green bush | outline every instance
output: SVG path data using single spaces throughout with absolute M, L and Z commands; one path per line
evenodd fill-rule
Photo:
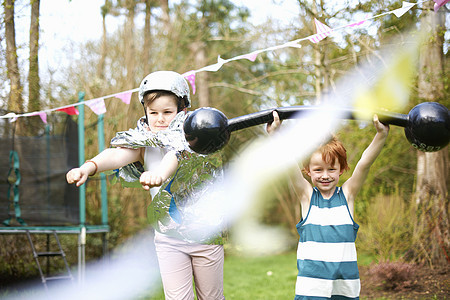
M 358 252 L 375 257 L 378 262 L 391 260 L 395 261 L 405 256 L 412 245 L 414 240 L 414 229 L 415 215 L 412 205 L 408 205 L 404 199 L 397 193 L 390 195 L 384 195 L 380 194 L 371 200 L 368 206 L 365 216 L 365 222 L 361 224 L 357 241 L 356 240 Z

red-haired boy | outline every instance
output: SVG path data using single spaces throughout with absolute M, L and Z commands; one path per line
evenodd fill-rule
M 302 215 L 302 219 L 297 225 L 297 230 L 300 236 L 297 253 L 298 276 L 297 276 L 295 300 L 316 298 L 325 299 L 359 299 L 360 283 L 357 261 L 355 243 L 357 233 L 359 226 L 353 219 L 354 201 L 366 178 L 370 168 L 384 146 L 390 127 L 381 123 L 375 114 L 374 123 L 377 133 L 357 164 L 351 177 L 338 188 L 339 180 L 344 171 L 348 170 L 346 151 L 342 143 L 334 138 L 314 152 L 304 166 L 304 172 L 311 178 L 311 183 L 306 180 L 300 172 L 296 181 L 300 199 Z

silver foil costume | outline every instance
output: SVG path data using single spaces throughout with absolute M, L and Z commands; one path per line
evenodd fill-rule
M 123 147 L 135 149 L 142 147 L 157 147 L 176 151 L 178 160 L 178 170 L 160 188 L 148 208 L 148 218 L 151 225 L 159 232 L 173 236 L 189 242 L 221 244 L 221 234 L 211 237 L 206 229 L 223 221 L 214 218 L 214 224 L 209 223 L 212 221 L 199 216 L 204 214 L 197 213 L 194 203 L 199 199 L 206 196 L 212 188 L 213 183 L 221 180 L 223 175 L 221 155 L 219 153 L 208 155 L 197 154 L 190 149 L 183 132 L 183 122 L 189 113 L 180 112 L 169 125 L 168 129 L 154 133 L 149 130 L 144 117 L 138 120 L 137 128 L 117 133 L 111 141 L 111 147 Z M 143 167 L 135 163 L 121 168 L 118 172 L 123 186 L 130 187 L 140 187 L 139 178 L 143 171 Z

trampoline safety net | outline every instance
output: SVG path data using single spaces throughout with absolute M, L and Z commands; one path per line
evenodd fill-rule
M 78 135 L 76 122 L 72 120 L 70 116 L 61 116 L 48 121 L 48 125 L 43 124 L 37 136 L 19 136 L 15 133 L 14 124 L 4 120 L 0 124 L 0 155 L 1 159 L 0 166 L 0 226 L 58 226 L 79 225 L 79 190 L 73 185 L 66 184 L 65 175 L 68 170 L 78 165 Z M 19 118 L 16 122 L 23 121 Z M 19 178 L 19 183 L 15 188 Z

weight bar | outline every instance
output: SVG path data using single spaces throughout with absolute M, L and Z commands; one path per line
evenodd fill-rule
M 197 109 L 188 116 L 184 123 L 184 128 L 185 136 L 192 150 L 201 154 L 209 154 L 217 151 L 223 148 L 228 142 L 230 138 L 231 132 L 266 123 L 273 121 L 273 110 L 277 111 L 281 120 L 297 118 L 301 118 L 311 112 L 327 109 L 332 109 L 319 106 L 291 106 L 265 110 L 234 118 L 229 120 L 222 112 L 214 108 L 206 107 Z M 450 117 L 449 110 L 441 104 L 434 102 L 424 102 L 414 107 L 407 115 L 403 114 L 387 112 L 377 112 L 379 119 L 382 123 L 404 127 L 406 137 L 411 144 L 417 149 L 426 152 L 430 152 L 437 151 L 445 147 L 450 142 Z M 344 119 L 359 120 L 360 111 L 349 108 L 331 108 Z

